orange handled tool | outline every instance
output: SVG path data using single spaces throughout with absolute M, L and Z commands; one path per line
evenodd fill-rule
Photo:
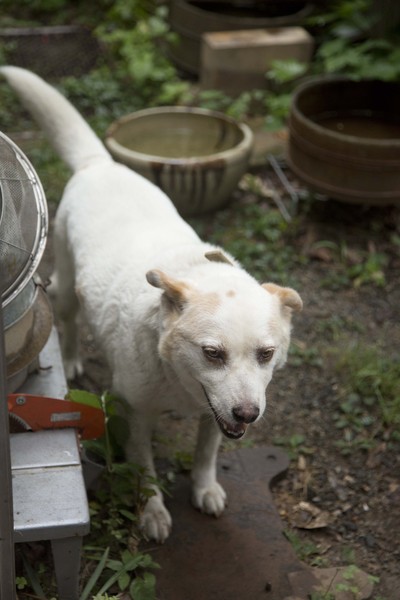
M 75 428 L 79 431 L 81 439 L 94 439 L 103 436 L 105 425 L 103 411 L 99 408 L 68 400 L 45 397 L 27 394 L 8 394 L 8 409 L 10 414 L 27 430 L 35 431 L 45 429 L 68 428 Z

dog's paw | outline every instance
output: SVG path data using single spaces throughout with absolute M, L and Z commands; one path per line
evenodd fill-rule
M 226 493 L 220 484 L 215 481 L 214 483 L 206 487 L 199 487 L 195 486 L 193 487 L 192 500 L 193 505 L 202 512 L 219 517 L 224 510 L 226 503 Z
M 64 368 L 66 379 L 69 381 L 73 380 L 76 377 L 78 377 L 83 374 L 84 370 L 82 361 L 78 358 L 73 358 L 69 359 L 64 359 Z
M 146 539 L 162 543 L 166 540 L 170 533 L 172 525 L 172 519 L 161 498 L 157 494 L 149 499 L 140 517 L 140 527 Z

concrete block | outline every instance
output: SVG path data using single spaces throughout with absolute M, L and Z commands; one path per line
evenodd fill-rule
M 311 59 L 314 45 L 313 39 L 305 29 L 300 27 L 279 28 L 216 32 L 211 32 L 203 34 L 202 38 L 200 83 L 203 89 L 218 89 L 232 95 L 237 95 L 243 91 L 258 88 L 265 88 L 266 82 L 265 75 L 273 61 L 290 59 L 308 63 Z

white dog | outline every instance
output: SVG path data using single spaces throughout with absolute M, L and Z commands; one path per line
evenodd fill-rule
M 302 301 L 296 291 L 269 283 L 260 285 L 221 249 L 202 242 L 193 230 L 179 215 L 168 197 L 157 187 L 125 166 L 114 162 L 100 140 L 64 97 L 34 74 L 16 67 L 1 67 L 1 72 L 46 133 L 58 152 L 75 173 L 67 185 L 57 213 L 55 227 L 55 262 L 56 309 L 63 326 L 63 352 L 68 378 L 82 371 L 77 342 L 77 312 L 81 306 L 97 342 L 101 347 L 112 371 L 113 391 L 127 400 L 132 408 L 127 458 L 145 467 L 155 477 L 151 446 L 152 430 L 158 415 L 171 409 L 187 414 L 197 413 L 201 418 L 192 474 L 194 506 L 206 513 L 218 516 L 224 510 L 226 495 L 216 478 L 216 462 L 221 433 L 230 438 L 241 438 L 249 425 L 262 417 L 266 403 L 266 390 L 274 370 L 285 363 L 289 343 L 292 311 L 302 310 Z M 148 501 L 141 516 L 141 525 L 147 538 L 164 541 L 170 532 L 171 520 L 159 489 Z

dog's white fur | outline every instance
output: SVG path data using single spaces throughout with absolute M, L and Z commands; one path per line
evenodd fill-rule
M 112 371 L 113 391 L 127 400 L 132 408 L 127 457 L 145 467 L 155 477 L 151 446 L 151 433 L 158 415 L 172 409 L 188 414 L 197 412 L 201 418 L 193 470 L 193 505 L 206 513 L 218 515 L 224 510 L 226 495 L 216 478 L 216 458 L 222 432 L 229 437 L 241 438 L 249 423 L 261 418 L 266 404 L 266 390 L 275 368 L 284 365 L 289 343 L 291 314 L 302 307 L 300 296 L 294 290 L 271 284 L 260 285 L 222 250 L 202 242 L 191 228 L 179 215 L 167 196 L 153 184 L 123 165 L 114 162 L 100 140 L 65 98 L 36 75 L 17 67 L 2 67 L 0 71 L 44 130 L 60 155 L 74 171 L 64 193 L 55 221 L 55 270 L 56 309 L 63 326 L 63 352 L 68 378 L 82 371 L 77 342 L 77 313 L 80 304 L 97 342 L 101 347 Z M 147 537 L 162 541 L 169 535 L 171 520 L 159 490 L 155 488 L 155 494 L 148 500 L 140 521 Z

